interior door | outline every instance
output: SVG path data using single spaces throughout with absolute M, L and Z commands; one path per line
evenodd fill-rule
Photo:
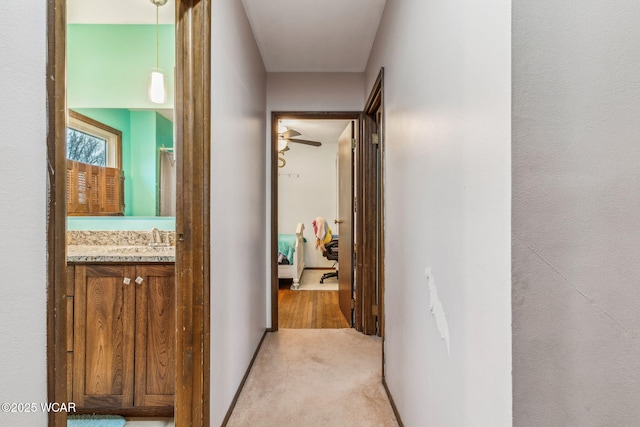
M 339 238 L 338 264 L 339 270 L 339 302 L 340 308 L 348 322 L 352 325 L 353 270 L 353 249 L 354 245 L 353 222 L 353 144 L 355 136 L 355 124 L 352 120 L 344 130 L 338 140 L 338 209 L 339 217 L 336 221 Z

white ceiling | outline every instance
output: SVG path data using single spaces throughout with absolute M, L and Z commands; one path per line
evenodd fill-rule
M 386 0 L 242 0 L 267 72 L 364 72 L 384 8 Z
M 156 20 L 156 6 L 148 0 L 67 0 L 67 22 L 71 24 L 155 24 Z M 159 22 L 162 24 L 173 24 L 175 21 L 175 0 L 170 0 L 163 6 L 159 7 Z
M 242 0 L 267 72 L 364 72 L 384 8 L 386 0 Z M 75 24 L 155 24 L 155 6 L 148 0 L 67 0 L 67 22 Z M 175 22 L 175 0 L 169 0 L 167 4 L 159 8 L 160 23 L 170 24 Z
M 320 119 L 316 120 L 281 120 L 282 124 L 290 129 L 295 130 L 302 134 L 293 138 L 299 139 L 303 139 L 321 142 L 328 145 L 333 144 L 337 144 L 338 138 L 349 122 L 348 120 L 331 120 Z M 290 147 L 299 145 L 297 144 L 291 144 Z

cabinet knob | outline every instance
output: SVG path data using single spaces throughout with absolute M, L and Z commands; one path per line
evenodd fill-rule
M 143 283 L 144 279 L 142 277 L 138 276 L 135 280 L 136 283 L 139 284 Z
M 127 277 L 125 277 L 123 278 L 123 282 L 125 285 L 129 285 L 131 281 L 131 279 Z

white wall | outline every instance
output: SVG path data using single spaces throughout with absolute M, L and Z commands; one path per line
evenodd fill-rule
M 273 111 L 361 111 L 364 105 L 364 73 L 268 73 L 267 84 L 267 105 L 269 114 Z
M 640 199 L 640 39 L 638 35 L 640 3 L 634 0 L 616 1 L 614 5 L 594 0 L 535 1 L 513 1 L 513 330 L 514 426 L 628 426 L 640 424 L 640 332 L 639 241 Z
M 381 66 L 385 66 L 385 149 L 386 328 L 385 355 L 387 382 L 406 426 L 511 426 L 510 191 L 510 1 L 502 0 L 449 2 L 433 0 L 388 0 L 366 73 L 367 95 Z M 430 303 L 438 313 L 435 291 L 445 316 L 429 314 Z M 430 291 L 425 272 L 428 267 L 431 271 Z
M 2 240 L 0 247 L 0 300 L 3 308 L 0 312 L 0 402 L 46 402 L 46 193 L 46 16 L 46 2 L 38 0 L 5 3 L 0 16 L 2 32 L 0 39 L 0 56 L 2 60 L 0 75 L 0 92 L 3 96 L 0 105 L 0 187 L 0 233 Z M 43 412 L 18 414 L 1 411 L 0 425 L 23 426 L 46 425 L 47 415 Z
M 305 267 L 331 267 L 335 263 L 326 259 L 320 250 L 316 249 L 312 221 L 318 216 L 324 217 L 328 222 L 333 232 L 337 234 L 332 222 L 336 218 L 337 200 L 336 174 L 337 140 L 335 144 L 323 142 L 322 147 L 315 147 L 294 143 L 290 144 L 291 149 L 284 154 L 286 165 L 278 170 L 279 177 L 278 182 L 278 232 L 284 234 L 294 234 L 297 223 L 303 222 L 305 226 L 304 235 L 307 240 L 305 247 Z
M 265 235 L 264 231 L 266 206 L 265 167 L 266 149 L 265 138 L 266 74 L 241 2 L 233 0 L 212 1 L 212 81 L 211 228 L 211 425 L 220 425 L 265 329 L 265 298 L 264 285 L 267 280 L 265 272 Z
M 267 115 L 268 123 L 271 123 L 271 113 L 275 111 L 299 112 L 304 111 L 359 111 L 363 109 L 365 100 L 364 91 L 364 73 L 267 73 Z M 265 292 L 267 299 L 267 325 L 271 326 L 271 283 L 267 282 Z M 267 215 L 265 226 L 267 233 L 267 243 L 270 237 L 271 216 Z M 270 129 L 266 129 L 265 139 L 270 146 L 271 133 Z M 268 176 L 265 190 L 269 195 L 271 185 L 270 176 Z M 265 265 L 266 271 L 270 274 L 271 266 L 268 261 Z M 270 212 L 270 199 L 267 199 L 267 212 Z M 271 253 L 269 243 L 266 247 L 267 254 Z M 267 168 L 270 168 L 270 158 L 267 158 Z M 310 233 L 308 228 L 305 232 L 307 239 Z

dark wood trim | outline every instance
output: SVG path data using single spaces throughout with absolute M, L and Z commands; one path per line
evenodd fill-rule
M 209 291 L 210 151 L 210 0 L 176 0 L 176 118 L 178 161 L 178 207 L 176 217 L 176 229 L 178 236 L 176 256 L 177 304 L 177 358 L 175 419 L 178 426 L 209 426 L 209 361 L 210 324 Z M 66 148 L 66 0 L 47 0 L 47 43 L 48 51 L 47 74 L 48 131 L 47 136 L 48 175 L 47 270 L 47 389 L 49 401 L 60 402 L 67 401 L 66 330 L 67 307 L 66 286 L 66 173 Z M 51 413 L 49 417 L 49 427 L 66 427 L 67 418 L 65 412 Z
M 378 219 L 377 223 L 378 229 L 378 250 L 377 252 L 378 266 L 378 335 L 384 339 L 385 313 L 385 240 L 384 226 L 385 220 L 384 216 L 385 210 L 385 201 L 384 170 L 386 152 L 384 94 L 384 68 L 381 68 L 375 86 L 376 90 L 380 95 L 379 113 L 380 112 L 378 127 L 379 141 L 378 186 Z
M 366 334 L 371 335 L 376 334 L 382 336 L 384 301 L 384 232 L 383 224 L 384 202 L 383 197 L 384 189 L 382 184 L 383 176 L 382 166 L 384 162 L 382 136 L 377 122 L 378 114 L 382 109 L 382 70 L 373 86 L 361 117 L 360 142 L 357 147 L 356 162 L 356 186 L 357 190 L 356 205 L 357 242 L 356 275 L 359 279 L 357 285 L 360 299 L 356 305 L 356 328 Z M 373 133 L 378 134 L 378 142 L 374 144 Z
M 68 116 L 85 123 L 113 134 L 116 135 L 117 140 L 116 159 L 116 168 L 122 169 L 122 132 L 101 122 L 84 115 L 73 110 L 68 110 Z
M 384 105 L 383 102 L 384 95 L 383 86 L 384 72 L 384 68 L 382 67 L 371 90 L 370 94 L 365 105 L 364 112 L 368 114 L 374 114 L 378 107 Z
M 382 381 L 383 385 L 388 398 L 397 421 L 399 427 L 404 427 L 401 417 L 393 398 L 389 389 L 385 378 L 383 376 Z
M 385 152 L 385 122 L 384 99 L 384 68 L 381 68 L 372 88 L 369 97 L 365 106 L 364 113 L 373 119 L 373 123 L 377 128 L 377 132 L 379 137 L 377 163 L 375 166 L 376 170 L 376 189 L 377 195 L 376 230 L 375 235 L 377 236 L 376 249 L 378 286 L 377 301 L 378 299 L 378 335 L 382 337 L 383 345 L 382 366 L 383 378 L 385 366 L 384 362 L 385 318 L 385 306 L 384 302 L 385 288 L 385 262 L 384 213 L 384 174 Z
M 210 249 L 210 76 L 210 0 L 176 0 L 176 85 L 177 175 L 177 189 L 176 240 L 177 313 L 176 320 L 177 358 L 175 420 L 178 426 L 209 426 L 209 351 L 210 327 L 209 323 Z
M 245 373 L 238 388 L 230 405 L 227 411 L 224 419 L 220 427 L 225 427 L 227 424 L 231 416 L 248 377 L 256 359 L 268 331 L 269 330 L 265 330 L 249 364 Z
M 360 140 L 356 150 L 357 173 L 355 177 L 357 193 L 356 201 L 357 251 L 356 261 L 357 293 L 359 297 L 356 306 L 356 328 L 365 334 L 372 335 L 377 333 L 377 320 L 372 311 L 377 299 L 376 294 L 377 275 L 376 264 L 377 226 L 376 222 L 377 210 L 376 166 L 377 146 L 372 143 L 372 132 L 376 129 L 370 114 L 363 113 L 360 122 Z
M 47 381 L 47 396 L 49 402 L 67 402 L 67 317 L 66 236 L 66 146 L 64 142 L 66 137 L 66 0 L 47 0 L 47 72 L 46 76 L 47 98 L 47 170 L 48 182 L 47 205 Z M 50 412 L 48 416 L 48 426 L 67 427 L 67 417 L 65 412 Z
M 278 221 L 278 150 L 277 146 L 278 142 L 277 134 L 279 114 L 272 111 L 271 118 L 271 135 L 270 154 L 271 176 L 271 234 L 270 239 L 271 291 L 271 325 L 268 331 L 273 332 L 278 331 L 278 291 L 279 287 L 278 282 L 278 260 L 277 262 L 278 253 L 277 245 Z
M 278 142 L 277 133 L 277 128 L 278 120 L 286 119 L 307 120 L 359 120 L 361 112 L 325 112 L 303 111 L 294 112 L 286 111 L 275 111 L 271 113 L 271 157 L 271 229 L 270 250 L 271 254 L 270 258 L 271 272 L 271 326 L 268 330 L 272 332 L 278 331 L 278 276 L 277 251 L 278 207 L 278 163 L 277 146 Z
M 371 273 L 371 280 L 377 280 L 377 294 L 365 295 L 366 304 L 377 302 L 378 307 L 377 326 L 377 335 L 384 337 L 384 224 L 384 173 L 383 169 L 384 163 L 384 89 L 383 85 L 384 79 L 384 68 L 381 68 L 365 105 L 364 114 L 369 117 L 363 121 L 368 123 L 369 133 L 374 130 L 378 133 L 379 140 L 377 146 L 369 145 L 368 158 L 365 162 L 364 190 L 367 194 L 363 201 L 366 205 L 362 211 L 366 217 L 363 223 L 368 225 L 363 235 L 372 237 L 370 241 L 366 242 L 367 258 L 371 258 L 368 263 L 367 271 Z M 370 328 L 375 328 L 375 319 L 371 318 L 366 324 Z

